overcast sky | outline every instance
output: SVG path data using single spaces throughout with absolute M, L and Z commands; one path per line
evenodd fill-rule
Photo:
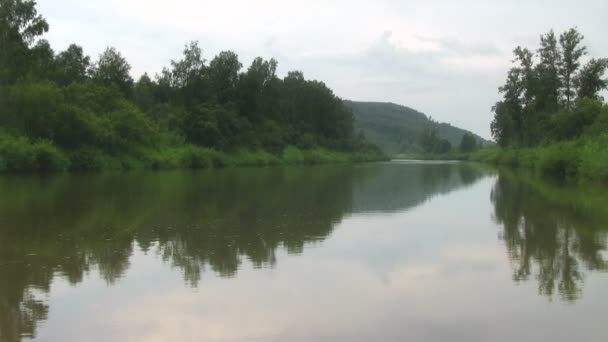
M 591 56 L 608 57 L 608 0 L 548 1 L 408 1 L 386 0 L 364 1 L 316 1 L 260 0 L 255 1 L 143 0 L 38 0 L 38 9 L 51 25 L 46 37 L 57 52 L 74 43 L 81 45 L 94 60 L 106 46 L 115 46 L 132 64 L 132 75 L 136 78 L 145 72 L 156 74 L 173 59 L 179 59 L 185 43 L 197 39 L 208 61 L 221 50 L 234 50 L 246 68 L 256 55 L 279 60 L 279 77 L 291 70 L 302 70 L 306 78 L 323 80 L 341 98 L 364 101 L 388 101 L 409 106 L 435 118 L 472 131 L 486 138 L 490 137 L 491 106 L 499 97 L 496 89 L 502 84 L 510 63 L 512 49 L 518 45 L 536 48 L 539 35 L 552 28 L 559 32 L 576 25 L 583 34 Z

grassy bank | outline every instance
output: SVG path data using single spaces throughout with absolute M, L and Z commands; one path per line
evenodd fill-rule
M 452 151 L 445 153 L 418 153 L 400 154 L 393 156 L 393 159 L 412 160 L 469 160 L 469 153 L 464 153 Z
M 575 140 L 559 142 L 528 148 L 501 148 L 484 149 L 471 154 L 465 159 L 498 165 L 506 165 L 536 170 L 545 175 L 549 175 L 564 179 L 580 181 L 593 181 L 608 184 L 608 134 L 604 134 L 593 138 L 588 137 L 580 138 Z
M 0 134 L 0 172 L 23 172 L 32 171 L 55 172 L 74 170 L 111 170 L 198 168 L 246 166 L 293 165 L 306 165 L 326 163 L 360 162 L 386 160 L 385 156 L 372 152 L 350 152 L 334 151 L 323 148 L 316 148 L 305 150 L 292 146 L 288 146 L 280 153 L 272 153 L 262 150 L 255 150 L 241 149 L 231 152 L 225 152 L 193 145 L 184 145 L 171 147 L 149 148 L 136 149 L 122 153 L 112 155 L 91 147 L 68 151 L 58 148 L 48 141 L 32 141 L 25 137 Z

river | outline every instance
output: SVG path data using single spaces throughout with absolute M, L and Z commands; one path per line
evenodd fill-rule
M 0 176 L 0 341 L 85 341 L 561 341 L 607 341 L 608 285 L 608 197 L 602 188 L 561 185 L 525 173 L 464 163 L 430 162 L 389 162 L 368 164 L 275 168 L 239 168 L 218 170 Z

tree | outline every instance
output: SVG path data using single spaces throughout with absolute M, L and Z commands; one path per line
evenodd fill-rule
M 536 111 L 554 112 L 559 109 L 559 93 L 561 86 L 561 81 L 559 75 L 559 67 L 561 59 L 561 54 L 558 47 L 557 39 L 553 30 L 552 30 L 540 37 L 540 47 L 537 51 L 539 62 L 535 69 L 538 80 L 537 86 Z
M 211 61 L 208 70 L 210 81 L 217 100 L 220 104 L 224 104 L 228 102 L 235 102 L 237 93 L 236 95 L 239 77 L 239 72 L 243 65 L 238 61 L 238 57 L 233 51 L 222 51 Z
M 593 99 L 600 99 L 598 93 L 608 87 L 608 80 L 602 78 L 608 67 L 608 58 L 595 59 L 595 58 L 589 61 L 581 70 L 574 80 L 574 84 L 577 90 L 577 94 L 579 98 L 585 97 Z
M 576 94 L 574 91 L 575 88 L 573 82 L 574 76 L 580 65 L 580 58 L 586 54 L 586 47 L 580 45 L 584 37 L 583 35 L 578 32 L 576 28 L 572 28 L 560 35 L 560 44 L 562 51 L 562 57 L 559 62 L 559 73 L 563 87 L 562 92 L 565 97 L 565 104 L 567 109 L 570 109 Z
M 131 66 L 122 55 L 113 47 L 108 47 L 100 56 L 98 60 L 93 67 L 91 72 L 93 80 L 99 83 L 107 86 L 114 85 L 118 87 L 125 96 L 130 97 L 133 84 L 133 80 L 129 74 Z
M 32 78 L 39 79 L 52 79 L 55 71 L 54 52 L 47 40 L 43 39 L 37 41 L 35 45 L 29 50 L 30 64 L 28 68 L 27 75 Z
M 466 153 L 474 152 L 477 147 L 477 141 L 473 134 L 466 132 L 463 136 L 460 143 L 459 148 L 461 152 Z
M 438 134 L 437 130 L 427 127 L 423 131 L 420 135 L 419 141 L 422 148 L 425 153 L 432 153 L 439 142 Z
M 147 111 L 153 106 L 155 102 L 155 98 L 156 84 L 150 78 L 146 72 L 140 78 L 135 84 L 134 89 L 134 99 L 135 101 L 143 111 Z
M 495 118 L 501 120 L 493 122 L 497 129 L 502 129 L 496 125 L 499 125 L 508 123 L 510 125 L 509 134 L 503 135 L 502 138 L 506 138 L 509 140 L 504 141 L 505 145 L 515 141 L 520 143 L 523 139 L 523 130 L 524 126 L 523 113 L 523 107 L 521 97 L 523 90 L 520 79 L 521 71 L 519 68 L 510 68 L 505 85 L 499 88 L 499 92 L 503 94 L 502 106 L 497 104 L 494 108 L 495 110 Z M 496 113 L 497 108 L 502 112 Z
M 452 148 L 452 144 L 446 139 L 440 139 L 436 148 L 436 152 L 439 153 L 445 153 L 449 152 Z
M 209 93 L 208 81 L 205 74 L 206 70 L 206 61 L 202 56 L 202 51 L 198 45 L 198 41 L 193 41 L 184 46 L 183 55 L 183 59 L 177 61 L 171 60 L 171 69 L 163 69 L 161 77 L 159 79 L 159 84 L 162 88 L 167 85 L 174 90 L 170 92 L 170 100 L 175 103 L 184 105 L 190 108 L 194 108 L 208 99 Z
M 55 68 L 56 68 L 54 80 L 61 86 L 65 86 L 73 82 L 84 82 L 87 78 L 87 71 L 90 66 L 90 57 L 83 54 L 83 48 L 75 44 L 71 44 L 66 50 L 59 53 L 55 59 Z
M 521 89 L 522 97 L 522 106 L 525 111 L 529 111 L 532 109 L 532 105 L 535 99 L 536 89 L 536 76 L 534 70 L 533 54 L 529 49 L 520 47 L 518 46 L 514 51 L 515 59 L 513 62 L 519 63 L 518 70 L 519 82 L 518 82 Z
M 239 81 L 239 99 L 240 113 L 249 119 L 252 123 L 259 122 L 263 116 L 267 116 L 271 118 L 275 118 L 278 111 L 278 92 L 276 91 L 277 79 L 276 74 L 277 62 L 274 58 L 266 61 L 260 57 L 256 57 L 245 73 L 241 74 Z
M 7 82 L 12 82 L 25 73 L 28 67 L 29 59 L 29 48 L 33 43 L 37 37 L 48 31 L 49 26 L 45 19 L 37 13 L 35 1 L 19 0 L 0 0 L 0 84 Z
M 513 136 L 515 135 L 514 128 L 513 118 L 508 103 L 503 101 L 498 101 L 493 108 L 494 113 L 494 118 L 491 124 L 491 133 L 494 139 L 501 147 L 505 147 L 509 145 L 513 140 Z

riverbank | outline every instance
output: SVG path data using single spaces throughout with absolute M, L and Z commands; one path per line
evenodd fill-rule
M 604 134 L 594 138 L 587 137 L 569 141 L 560 142 L 528 148 L 509 148 L 503 149 L 497 148 L 480 150 L 469 155 L 467 160 L 483 162 L 498 165 L 506 165 L 533 169 L 545 174 L 568 180 L 601 182 L 608 185 L 608 134 Z
M 0 137 L 0 172 L 30 172 L 34 171 L 53 172 L 95 170 L 168 169 L 191 169 L 248 166 L 289 165 L 307 165 L 329 163 L 364 162 L 389 160 L 386 156 L 370 151 L 359 151 L 355 152 L 335 151 L 323 148 L 301 149 L 294 146 L 286 146 L 281 153 L 273 153 L 259 149 L 255 150 L 241 149 L 230 152 L 226 152 L 194 145 L 186 145 L 166 147 L 133 149 L 122 153 L 111 155 L 95 148 L 83 148 L 73 151 L 65 151 L 46 141 L 33 142 L 24 137 L 15 137 L 4 135 Z
M 572 181 L 590 181 L 608 184 L 608 133 L 593 138 L 585 137 L 568 141 L 559 142 L 527 148 L 518 148 L 514 147 L 504 148 L 496 147 L 483 149 L 470 153 L 451 152 L 443 154 L 409 154 L 394 156 L 400 159 L 433 160 L 449 160 L 472 161 L 490 164 L 524 168 L 535 170 L 543 174 Z

